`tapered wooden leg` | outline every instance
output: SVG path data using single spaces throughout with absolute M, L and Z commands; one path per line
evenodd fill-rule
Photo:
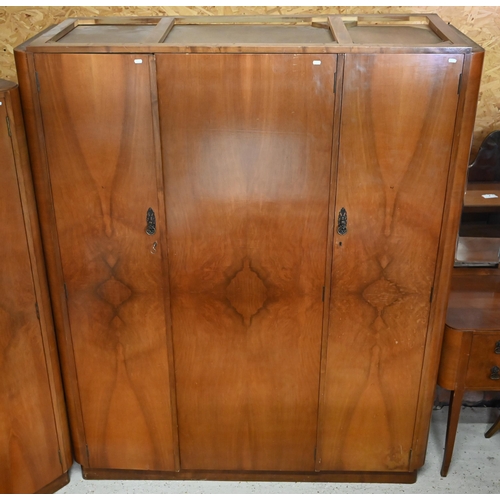
M 463 387 L 451 392 L 451 395 L 446 434 L 445 447 L 443 462 L 441 472 L 441 476 L 446 477 L 447 475 L 450 464 L 454 446 L 461 408 L 461 405 L 464 393 Z
M 492 426 L 485 434 L 486 439 L 487 438 L 489 438 L 492 436 L 498 431 L 500 430 L 500 416 L 499 416 L 495 423 Z

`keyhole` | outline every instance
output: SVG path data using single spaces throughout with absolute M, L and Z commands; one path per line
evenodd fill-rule
M 157 249 L 157 241 L 155 241 L 152 246 L 151 253 L 154 254 L 156 253 Z

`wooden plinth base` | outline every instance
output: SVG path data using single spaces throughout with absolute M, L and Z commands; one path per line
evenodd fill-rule
M 186 470 L 177 472 L 171 471 L 150 471 L 86 468 L 82 466 L 82 472 L 84 479 L 138 480 L 201 480 L 232 481 L 259 481 L 324 482 L 348 482 L 371 483 L 399 483 L 410 484 L 416 482 L 417 471 L 409 472 L 305 472 L 267 472 L 233 471 L 192 471 Z
M 38 494 L 50 494 L 54 493 L 69 483 L 70 480 L 68 472 L 66 472 L 47 485 L 36 492 Z

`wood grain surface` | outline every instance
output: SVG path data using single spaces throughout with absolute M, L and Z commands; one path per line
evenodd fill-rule
M 18 47 L 15 55 L 20 84 L 19 88 L 22 105 L 27 144 L 29 149 L 29 167 L 36 196 L 36 211 L 40 221 L 38 237 L 37 254 L 46 269 L 46 293 L 42 294 L 43 301 L 46 305 L 50 305 L 54 328 L 56 333 L 51 351 L 57 352 L 61 372 L 65 379 L 65 397 L 63 406 L 72 425 L 71 436 L 67 441 L 71 440 L 71 447 L 64 447 L 71 452 L 62 456 L 68 468 L 74 459 L 88 466 L 87 454 L 74 356 L 67 311 L 63 277 L 49 174 L 41 114 L 34 67 L 33 55 L 28 55 L 23 47 Z M 60 332 L 68 332 L 64 336 Z
M 461 369 L 466 370 L 467 360 L 461 359 L 469 353 L 473 334 L 469 332 L 465 333 L 461 330 L 456 330 L 445 325 L 437 383 L 442 387 L 453 392 L 456 388 L 457 381 L 461 379 L 463 385 L 465 378 L 465 373 L 460 374 Z
M 321 413 L 318 467 L 322 470 L 408 470 L 429 314 L 458 97 L 457 91 L 463 60 L 461 55 L 453 56 L 454 64 L 447 55 L 346 55 L 336 206 L 336 215 L 345 207 L 348 217 L 348 230 L 345 236 L 336 235 L 334 245 L 331 304 L 325 390 Z
M 402 483 L 411 484 L 416 482 L 417 476 L 417 471 L 407 472 L 355 472 L 351 471 L 339 472 L 321 472 L 251 471 L 183 470 L 176 472 L 154 471 L 146 471 L 99 469 L 90 469 L 82 467 L 82 475 L 84 479 L 93 480 L 165 480 L 180 480 L 193 481 L 197 480 L 212 481 L 270 481 L 293 482 L 331 482 L 350 483 L 354 482 L 363 483 Z
M 499 330 L 500 320 L 500 275 L 497 270 L 489 274 L 478 274 L 471 272 L 454 275 L 452 279 L 450 296 L 446 322 L 448 326 L 456 330 L 485 331 Z
M 158 243 L 164 223 L 162 214 L 158 209 L 157 158 L 154 138 L 150 72 L 151 56 L 121 55 L 41 55 L 34 58 L 40 85 L 40 100 L 61 258 L 67 295 L 67 301 L 89 460 L 92 467 L 173 470 L 174 461 L 162 264 Z M 145 233 L 147 209 L 151 207 L 156 213 L 158 233 L 151 237 Z
M 0 185 L 2 190 L 0 197 L 0 310 L 0 493 L 34 493 L 63 473 L 58 453 L 59 448 L 41 330 L 36 307 L 37 300 L 34 285 L 12 140 L 7 128 L 7 96 L 0 91 Z M 11 132 L 15 133 L 13 117 L 9 117 Z
M 439 247 L 435 279 L 433 290 L 428 334 L 426 340 L 426 353 L 421 372 L 421 381 L 414 434 L 414 439 L 409 470 L 416 470 L 424 465 L 433 405 L 435 398 L 435 383 L 437 376 L 446 315 L 451 276 L 456 270 L 453 265 L 456 248 L 456 238 L 458 233 L 463 204 L 463 194 L 465 190 L 466 178 L 471 146 L 470 139 L 473 133 L 474 119 L 476 113 L 484 52 L 474 52 L 465 57 L 462 73 L 450 167 L 443 217 L 441 239 Z
M 314 470 L 325 269 L 334 95 L 335 55 L 158 55 L 157 64 L 166 197 L 174 350 L 178 405 L 181 468 L 186 469 L 253 470 Z

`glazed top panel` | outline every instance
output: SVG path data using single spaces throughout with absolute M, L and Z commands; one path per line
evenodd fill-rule
M 289 53 L 305 52 L 314 53 L 384 52 L 389 53 L 410 52 L 433 53 L 463 53 L 483 51 L 478 45 L 434 14 L 420 15 L 388 15 L 326 16 L 319 17 L 297 16 L 201 16 L 177 17 L 112 17 L 68 19 L 40 35 L 29 40 L 22 45 L 25 50 L 36 52 L 191 52 L 254 53 L 268 52 Z

